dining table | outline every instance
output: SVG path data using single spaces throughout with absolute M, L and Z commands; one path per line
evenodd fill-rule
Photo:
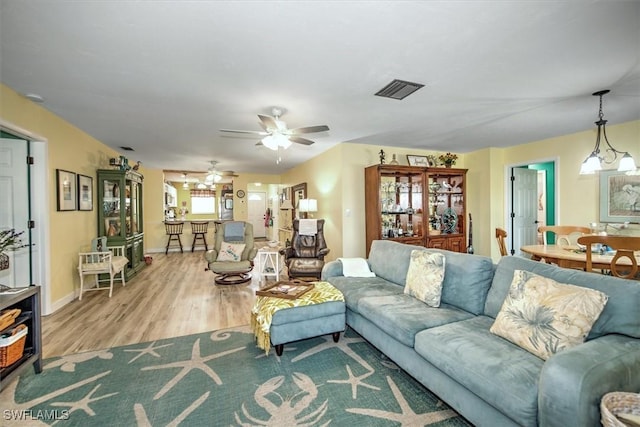
M 539 261 L 544 259 L 548 263 L 552 263 L 564 268 L 570 268 L 586 270 L 586 252 L 582 250 L 576 245 L 540 245 L 525 245 L 520 248 L 521 251 L 530 255 L 533 260 Z M 592 252 L 592 268 L 595 269 L 607 270 L 611 269 L 611 264 L 615 251 L 602 254 L 598 252 Z M 620 258 L 616 263 L 620 265 L 631 265 L 631 260 L 627 258 Z M 635 257 L 640 264 L 640 254 L 636 253 Z

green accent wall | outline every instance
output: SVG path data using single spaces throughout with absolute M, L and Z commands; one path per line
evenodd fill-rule
M 528 169 L 541 170 L 546 171 L 546 197 L 545 201 L 546 205 L 546 225 L 555 225 L 555 219 L 556 215 L 555 208 L 555 162 L 545 162 L 541 163 L 528 165 Z M 548 243 L 551 244 L 555 243 L 555 235 L 552 234 L 548 236 L 549 238 Z

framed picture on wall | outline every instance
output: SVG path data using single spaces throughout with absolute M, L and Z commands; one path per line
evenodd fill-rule
M 85 175 L 77 174 L 77 180 L 78 210 L 83 211 L 89 211 L 93 210 L 93 178 Z
M 76 175 L 75 173 L 60 169 L 56 169 L 57 199 L 57 211 L 73 211 L 77 210 L 77 204 Z
M 640 222 L 640 175 L 628 175 L 624 172 L 619 172 L 616 170 L 600 171 L 600 222 Z

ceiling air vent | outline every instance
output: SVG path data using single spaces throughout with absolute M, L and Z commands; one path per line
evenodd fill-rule
M 385 97 L 394 99 L 401 100 L 424 86 L 425 85 L 396 79 L 395 79 L 375 94 L 377 96 Z
M 125 151 L 136 151 L 131 147 L 125 146 L 121 146 L 120 148 Z

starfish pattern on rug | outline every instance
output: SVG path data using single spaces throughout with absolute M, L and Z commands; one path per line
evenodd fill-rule
M 0 393 L 0 407 L 5 408 L 11 408 L 12 411 L 24 411 L 37 406 L 73 390 L 96 381 L 101 378 L 108 375 L 113 371 L 109 370 L 98 374 L 91 377 L 33 399 L 19 404 L 15 400 L 15 396 L 16 390 L 20 381 L 18 380 L 12 381 L 7 388 Z M 12 426 L 27 425 L 31 427 L 38 425 L 47 426 L 42 422 L 35 422 L 38 420 L 28 420 L 22 425 L 20 421 L 12 422 Z
M 87 414 L 91 416 L 96 416 L 95 412 L 91 409 L 89 405 L 94 402 L 113 396 L 118 394 L 117 392 L 108 394 L 94 398 L 93 395 L 98 389 L 102 384 L 97 384 L 92 390 L 81 399 L 76 401 L 66 402 L 55 402 L 51 404 L 51 406 L 62 407 L 69 407 L 69 413 L 72 413 L 78 410 L 83 410 Z
M 200 337 L 193 344 L 191 358 L 187 360 L 173 362 L 162 365 L 143 367 L 142 371 L 151 370 L 178 368 L 182 368 L 180 372 L 172 379 L 154 396 L 154 400 L 159 399 L 170 390 L 192 370 L 199 370 L 203 372 L 212 379 L 217 385 L 221 385 L 222 381 L 215 371 L 205 363 L 209 361 L 245 349 L 246 346 L 236 348 L 204 357 L 200 353 Z
M 418 414 L 413 411 L 395 383 L 388 375 L 387 381 L 398 404 L 399 404 L 401 411 L 400 413 L 372 409 L 358 408 L 349 408 L 345 410 L 348 412 L 375 417 L 397 422 L 403 427 L 424 426 L 432 424 L 451 418 L 458 416 L 457 413 L 451 410 L 445 410 Z
M 357 387 L 360 386 L 369 388 L 375 390 L 379 391 L 381 388 L 365 383 L 363 380 L 374 374 L 374 371 L 370 371 L 362 375 L 358 376 L 353 375 L 352 371 L 349 365 L 346 365 L 347 375 L 348 373 L 348 379 L 344 380 L 327 380 L 328 383 L 347 384 L 351 384 L 352 393 L 352 397 L 354 400 L 357 399 Z
M 156 346 L 155 345 L 157 341 L 154 341 L 147 346 L 141 349 L 124 349 L 124 352 L 136 352 L 140 353 L 128 362 L 129 364 L 146 354 L 159 358 L 162 357 L 154 350 L 161 348 L 173 345 L 172 343 Z
M 113 354 L 108 350 L 101 350 L 97 351 L 91 351 L 83 353 L 74 354 L 61 356 L 61 358 L 49 363 L 43 367 L 45 369 L 49 369 L 60 366 L 61 370 L 64 372 L 75 372 L 76 364 L 88 361 L 96 357 L 105 360 L 109 360 L 113 358 Z
M 166 427 L 175 427 L 179 426 L 181 422 L 185 420 L 187 416 L 197 409 L 207 399 L 211 392 L 206 392 L 197 399 L 189 406 L 183 411 L 179 415 L 166 425 Z M 137 427 L 152 427 L 151 423 L 142 404 L 136 403 L 134 406 L 134 410 L 136 421 Z
M 292 359 L 293 363 L 306 358 L 322 351 L 330 349 L 336 349 L 340 350 L 357 362 L 359 364 L 369 371 L 375 371 L 367 362 L 349 347 L 350 344 L 359 343 L 365 341 L 361 338 L 351 338 L 343 337 L 338 343 L 334 343 L 331 335 L 329 335 L 320 337 L 326 341 L 311 348 Z

